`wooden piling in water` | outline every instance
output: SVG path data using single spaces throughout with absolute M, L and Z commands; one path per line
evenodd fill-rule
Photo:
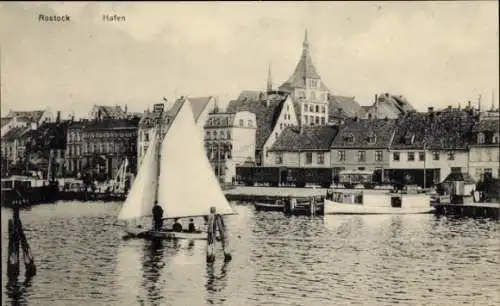
M 24 264 L 25 262 L 25 274 L 28 279 L 36 274 L 36 267 L 30 247 L 23 230 L 20 218 L 20 211 L 19 204 L 13 206 L 13 218 L 9 220 L 9 246 L 7 270 L 8 277 L 17 277 L 19 274 L 19 259 L 20 255 L 19 250 L 22 245 Z
M 223 219 L 221 215 L 216 213 L 215 207 L 211 207 L 210 215 L 208 216 L 207 239 L 207 247 L 206 258 L 207 262 L 211 263 L 215 261 L 215 248 L 216 236 L 218 232 L 219 234 L 220 238 L 223 249 L 225 262 L 230 261 L 232 258 L 227 231 Z
M 19 239 L 17 239 L 17 235 L 13 220 L 9 219 L 8 229 L 9 235 L 8 257 L 7 268 L 7 274 L 9 278 L 13 277 L 17 277 L 19 274 Z

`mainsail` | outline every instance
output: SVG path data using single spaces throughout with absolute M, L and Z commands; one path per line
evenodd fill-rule
M 126 200 L 122 208 L 118 217 L 118 220 L 128 220 L 135 219 L 147 216 L 151 216 L 151 211 L 155 200 L 158 183 L 158 168 L 157 139 L 157 135 L 155 132 L 151 142 L 140 167 L 136 178 L 129 192 Z
M 215 207 L 218 214 L 235 214 L 225 197 L 206 155 L 200 133 L 195 123 L 191 107 L 189 102 L 184 102 L 171 124 L 161 145 L 160 173 L 159 177 L 158 202 L 164 210 L 164 218 L 191 217 L 208 215 L 211 207 Z

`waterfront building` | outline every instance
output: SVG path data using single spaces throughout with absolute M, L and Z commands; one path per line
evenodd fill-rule
M 435 112 L 431 107 L 427 113 L 419 113 L 413 112 L 398 120 L 396 132 L 392 142 L 389 163 L 391 171 L 391 178 L 401 183 L 413 183 L 422 186 L 430 187 L 434 184 L 440 183 L 451 173 L 468 172 L 468 161 L 469 157 L 468 150 L 472 128 L 475 122 L 475 116 L 472 110 L 459 110 L 450 108 Z
M 472 132 L 472 139 L 469 150 L 469 174 L 477 181 L 481 180 L 485 175 L 489 175 L 495 178 L 500 178 L 500 129 L 498 117 L 493 116 L 486 116 L 475 125 L 474 126 Z
M 362 107 L 358 115 L 359 117 L 364 119 L 377 118 L 382 119 L 386 118 L 391 119 L 395 119 L 400 118 L 404 116 L 408 113 L 416 111 L 413 107 L 407 100 L 404 96 L 400 95 L 393 95 L 389 93 L 384 93 L 375 95 L 375 99 L 374 104 L 370 106 Z
M 331 168 L 331 160 L 330 147 L 338 132 L 338 127 L 327 125 L 323 126 L 308 126 L 298 127 L 296 126 L 288 127 L 283 131 L 269 151 L 270 156 L 269 161 L 269 166 L 288 167 L 319 168 Z
M 340 128 L 339 132 L 331 144 L 331 165 L 335 175 L 344 170 L 360 170 L 373 171 L 380 170 L 382 182 L 388 178 L 389 160 L 389 150 L 396 128 L 397 120 L 385 119 L 355 119 L 347 119 Z
M 187 97 L 181 96 L 169 109 L 167 103 L 162 103 L 154 104 L 152 111 L 146 110 L 141 118 L 138 126 L 137 151 L 138 168 L 146 152 L 149 145 L 153 129 L 159 128 L 161 137 L 163 137 L 167 131 L 170 124 L 177 113 L 180 109 L 183 103 L 187 101 L 191 104 L 191 106 L 196 124 L 200 131 L 200 139 L 203 139 L 204 135 L 204 126 L 207 120 L 209 114 L 216 106 L 216 98 L 212 96 L 202 97 Z
M 255 154 L 257 121 L 255 114 L 247 111 L 235 112 L 226 112 L 216 109 L 209 114 L 209 116 L 204 128 L 205 132 L 204 141 L 207 156 L 213 168 L 216 175 L 221 182 L 232 182 L 236 173 L 236 166 L 240 165 L 248 161 L 254 162 L 255 158 Z
M 139 122 L 139 118 L 133 117 L 134 118 L 121 119 L 82 120 L 78 122 L 73 122 L 68 126 L 66 157 L 68 170 L 72 175 L 81 176 L 87 173 L 92 173 L 98 176 L 102 179 L 110 179 L 116 176 L 116 171 L 127 157 L 129 164 L 129 171 L 135 171 L 136 167 L 137 151 L 137 127 Z
M 244 96 L 240 95 L 239 99 L 230 101 L 226 111 L 229 113 L 235 113 L 245 111 L 255 114 L 257 123 L 255 150 L 255 163 L 260 166 L 264 166 L 272 163 L 272 156 L 270 156 L 268 151 L 272 146 L 283 130 L 290 126 L 294 126 L 298 125 L 298 120 L 295 111 L 294 105 L 290 96 L 285 93 L 277 91 L 270 91 L 272 92 L 259 94 L 258 99 L 252 99 L 252 97 Z
M 11 165 L 20 163 L 25 157 L 25 142 L 29 139 L 28 135 L 31 130 L 31 127 L 23 126 L 14 126 L 4 134 L 1 139 L 1 153 L 7 164 L 10 168 Z

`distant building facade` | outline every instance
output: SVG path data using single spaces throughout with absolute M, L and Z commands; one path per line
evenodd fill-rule
M 70 124 L 68 128 L 66 156 L 68 173 L 79 176 L 89 172 L 99 175 L 105 179 L 112 179 L 116 174 L 116 172 L 125 159 L 128 159 L 130 169 L 136 169 L 137 149 L 137 128 L 139 120 L 137 117 L 129 119 L 116 119 L 84 120 Z
M 256 138 L 257 122 L 255 114 L 247 111 L 243 111 L 234 113 L 216 111 L 209 114 L 204 130 L 205 130 L 204 142 L 207 155 L 217 177 L 223 182 L 231 182 L 236 174 L 236 166 L 242 164 L 246 161 L 255 161 L 255 156 Z
M 287 167 L 331 168 L 330 147 L 338 132 L 338 128 L 334 126 L 304 126 L 300 128 L 296 126 L 287 128 L 278 138 L 269 151 L 270 156 L 268 166 Z
M 334 176 L 343 170 L 358 170 L 375 171 L 380 170 L 382 182 L 389 177 L 390 159 L 389 149 L 393 139 L 396 127 L 396 121 L 388 119 L 348 119 L 340 128 L 338 135 L 332 143 L 331 148 L 331 165 L 334 170 Z
M 469 174 L 477 181 L 481 180 L 486 175 L 490 175 L 495 178 L 500 178 L 500 132 L 499 119 L 492 116 L 488 116 L 479 121 L 473 128 L 473 135 L 469 150 Z
M 241 96 L 236 100 L 230 101 L 226 111 L 229 113 L 235 113 L 245 111 L 255 114 L 257 123 L 255 161 L 257 165 L 265 166 L 271 163 L 271 157 L 268 151 L 272 146 L 283 130 L 290 126 L 298 126 L 298 120 L 295 111 L 294 105 L 291 98 L 288 94 L 281 92 L 260 93 L 257 99 L 246 96 Z

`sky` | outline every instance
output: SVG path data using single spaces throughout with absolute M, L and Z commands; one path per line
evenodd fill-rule
M 372 105 L 376 93 L 387 92 L 404 95 L 417 110 L 425 111 L 428 106 L 440 107 L 464 105 L 470 99 L 475 105 L 482 94 L 482 105 L 491 106 L 493 95 L 498 106 L 499 86 L 498 2 L 494 1 L 428 2 L 248 2 L 200 2 L 140 2 L 105 3 L 91 2 L 59 2 L 46 3 L 28 2 L 4 2 L 0 4 L 1 112 L 47 108 L 81 116 L 87 115 L 93 104 L 114 105 L 127 105 L 130 111 L 141 112 L 164 97 L 171 101 L 176 97 L 217 96 L 222 105 L 237 97 L 242 90 L 265 90 L 268 68 L 271 64 L 274 88 L 280 86 L 292 73 L 301 55 L 304 33 L 307 28 L 313 62 L 323 81 L 335 95 L 354 96 L 361 105 Z M 71 22 L 39 22 L 38 14 L 53 15 L 70 15 Z M 124 22 L 103 21 L 102 14 L 126 16 Z

